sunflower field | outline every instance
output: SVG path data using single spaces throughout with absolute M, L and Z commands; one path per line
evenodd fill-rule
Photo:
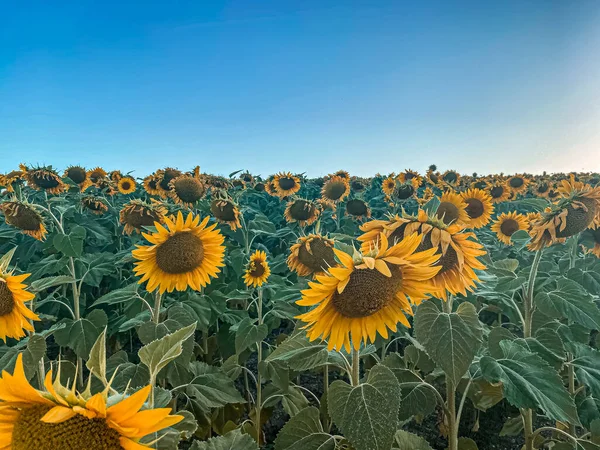
M 60 172 L 52 168 L 22 165 L 0 179 L 0 450 L 140 450 L 144 449 L 243 450 L 371 450 L 600 449 L 600 175 L 592 173 L 469 176 L 431 166 L 424 174 L 411 170 L 365 179 L 340 171 L 317 180 L 285 171 L 265 178 L 241 170 L 224 177 L 166 167 L 142 179 L 120 172 L 71 166 Z

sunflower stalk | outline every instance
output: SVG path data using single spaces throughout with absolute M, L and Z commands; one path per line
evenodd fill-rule
M 257 376 L 256 387 L 257 391 L 256 402 L 256 423 L 255 421 L 257 441 L 260 445 L 262 431 L 261 426 L 262 393 L 262 378 L 260 370 L 257 370 Z M 257 308 L 258 316 L 258 324 L 260 327 L 263 323 L 263 292 L 261 288 L 258 292 Z M 258 344 L 257 367 L 259 367 L 262 361 L 262 347 L 263 343 L 262 339 Z
M 360 355 L 359 350 L 355 350 L 353 347 L 352 352 L 352 386 L 356 386 L 355 387 L 359 385 L 360 375 Z
M 160 322 L 160 312 L 162 300 L 162 295 L 158 289 L 155 292 L 155 299 L 153 311 L 153 320 L 155 324 L 159 324 Z
M 458 429 L 459 415 L 457 416 L 456 403 L 456 387 L 453 381 L 446 376 L 446 416 L 448 424 L 448 450 L 458 450 Z M 454 295 L 448 295 L 448 299 L 443 304 L 443 309 L 445 313 L 452 314 Z M 462 404 L 459 413 L 460 414 L 462 411 Z

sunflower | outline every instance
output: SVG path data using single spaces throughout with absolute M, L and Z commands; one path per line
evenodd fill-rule
M 246 171 L 239 176 L 240 179 L 246 183 L 252 184 L 254 181 L 254 177 L 247 171 Z
M 162 191 L 164 196 L 169 190 L 169 183 L 174 179 L 182 175 L 182 172 L 177 169 L 171 168 L 166 168 L 157 171 L 156 173 L 158 181 L 158 186 Z
M 118 182 L 124 176 L 120 170 L 113 170 L 115 171 L 111 171 L 108 175 L 111 181 L 116 182 Z
M 191 208 L 206 194 L 206 185 L 198 178 L 188 175 L 182 175 L 170 181 L 169 188 L 170 186 L 169 195 L 175 202 Z
M 107 177 L 99 179 L 95 185 L 100 191 L 109 196 L 113 196 L 118 193 L 118 186 L 112 181 Z
M 266 188 L 264 183 L 259 181 L 260 182 L 256 182 L 253 187 L 254 187 L 254 190 L 258 192 L 263 192 L 267 189 Z
M 72 181 L 78 186 L 80 191 L 83 192 L 89 187 L 93 184 L 88 175 L 88 172 L 83 167 L 79 166 L 69 166 L 62 177 L 68 177 Z
M 426 187 L 421 196 L 416 199 L 419 205 L 424 205 L 429 202 L 429 201 L 435 197 L 434 191 L 429 187 Z
M 532 190 L 533 194 L 538 197 L 547 198 L 553 186 L 549 182 L 545 181 L 541 181 L 534 186 Z
M 503 213 L 499 215 L 491 227 L 491 231 L 495 232 L 499 240 L 505 244 L 512 246 L 511 236 L 516 232 L 520 230 L 528 230 L 529 226 L 529 222 L 526 216 L 513 211 L 507 214 Z
M 245 189 L 246 187 L 246 183 L 241 179 L 235 179 L 231 181 L 231 183 L 232 187 L 236 188 Z
M 401 183 L 403 183 L 415 179 L 418 181 L 418 185 L 420 185 L 423 179 L 419 174 L 419 173 L 413 170 L 409 169 L 408 169 L 403 172 L 399 174 L 398 178 Z
M 510 177 L 507 179 L 506 184 L 510 190 L 516 194 L 521 194 L 526 192 L 529 181 L 524 175 L 517 174 Z
M 6 175 L 0 176 L 0 184 L 6 188 L 8 192 L 14 192 L 14 186 L 17 184 L 22 184 L 25 179 L 25 172 L 20 170 L 16 170 L 8 173 Z
M 362 252 L 368 252 L 377 242 L 378 237 L 382 232 L 392 244 L 401 240 L 406 236 L 416 232 L 422 234 L 422 242 L 419 250 L 435 248 L 442 256 L 434 266 L 442 268 L 432 281 L 435 287 L 435 296 L 446 300 L 447 293 L 466 295 L 467 291 L 472 291 L 479 280 L 474 270 L 485 270 L 485 265 L 476 258 L 487 254 L 472 232 L 466 232 L 458 223 L 448 226 L 435 217 L 431 217 L 423 210 L 419 210 L 417 216 L 406 215 L 402 217 L 397 215 L 385 220 L 373 220 L 362 225 L 361 230 L 365 233 L 357 239 L 362 243 L 361 248 Z
M 440 176 L 439 172 L 434 171 L 437 169 L 433 168 L 432 170 L 431 165 L 427 172 L 425 177 L 427 181 L 431 184 L 435 186 L 439 184 L 440 180 Z
M 345 213 L 350 216 L 358 220 L 362 220 L 371 217 L 371 210 L 368 204 L 364 200 L 360 199 L 351 199 L 347 201 L 345 208 Z
M 355 177 L 353 177 L 350 182 L 351 190 L 354 192 L 361 192 L 365 189 L 366 185 L 365 181 Z
M 300 237 L 297 242 L 290 248 L 290 254 L 287 259 L 288 267 L 299 275 L 305 277 L 311 275 L 317 275 L 322 274 L 331 267 L 336 265 L 334 250 L 334 241 L 318 234 L 311 234 L 309 235 Z
M 44 191 L 50 194 L 60 194 L 65 190 L 66 186 L 58 174 L 50 167 L 44 167 L 42 168 L 32 169 L 27 171 L 24 175 L 29 186 L 38 191 Z
M 499 182 L 495 182 L 487 188 L 487 192 L 488 192 L 491 198 L 492 203 L 500 203 L 506 201 L 509 197 L 511 192 L 505 184 Z
M 165 207 L 156 202 L 149 204 L 137 199 L 134 199 L 124 205 L 119 214 L 120 219 L 120 223 L 124 225 L 124 233 L 130 235 L 133 233 L 141 233 L 144 227 L 149 227 L 153 226 L 155 222 L 160 223 L 164 223 L 164 218 L 167 211 Z
M 166 227 L 157 222 L 155 224 L 157 231 L 153 233 L 141 233 L 153 245 L 145 246 L 138 245 L 136 250 L 132 250 L 132 256 L 138 260 L 135 264 L 134 273 L 141 277 L 139 284 L 149 281 L 146 288 L 150 292 L 157 289 L 161 292 L 184 291 L 189 287 L 198 290 L 210 283 L 210 278 L 217 276 L 224 264 L 224 239 L 219 230 L 215 230 L 216 224 L 207 227 L 209 219 L 208 215 L 200 224 L 200 216 L 189 213 L 185 221 L 180 211 L 176 218 L 172 216 L 164 219 Z
M 241 214 L 236 204 L 232 200 L 228 199 L 217 198 L 212 200 L 210 208 L 212 214 L 219 222 L 228 224 L 231 230 L 234 231 L 241 226 L 240 220 L 239 218 Z
M 149 195 L 161 196 L 163 192 L 158 183 L 159 182 L 158 178 L 156 174 L 152 174 L 147 176 L 143 180 L 143 186 L 146 191 Z
M 461 177 L 459 173 L 453 170 L 447 170 L 440 176 L 439 183 L 442 186 L 448 186 L 455 187 L 459 185 Z
M 494 211 L 494 207 L 490 195 L 486 192 L 477 188 L 472 188 L 460 194 L 467 205 L 466 210 L 469 220 L 467 221 L 468 227 L 476 229 L 486 226 L 489 222 Z
M 571 181 L 562 180 L 560 194 L 567 196 L 561 199 L 542 215 L 542 219 L 533 224 L 530 234 L 532 238 L 529 248 L 533 250 L 538 250 L 544 247 L 563 242 L 569 237 L 577 234 L 592 226 L 595 222 L 600 221 L 600 187 L 592 187 L 571 179 Z
M 93 184 L 97 184 L 99 182 L 103 179 L 107 177 L 107 173 L 104 169 L 100 167 L 96 167 L 88 172 L 88 176 L 90 180 Z
M 265 182 L 265 190 L 269 195 L 273 196 L 277 196 L 277 189 L 275 183 L 276 182 L 272 179 L 270 179 Z
M 488 187 L 490 183 L 489 182 L 486 178 L 479 178 L 471 183 L 470 187 L 473 189 L 486 190 Z
M 460 224 L 464 224 L 469 221 L 469 217 L 466 211 L 467 204 L 460 195 L 455 192 L 450 191 L 446 191 L 441 196 L 439 205 L 435 215 L 447 225 L 454 223 Z
M 89 195 L 91 196 L 86 196 L 81 199 L 81 203 L 85 208 L 91 212 L 96 215 L 102 215 L 108 211 L 108 206 L 106 202 L 102 197 L 93 196 Z
M 294 194 L 300 190 L 301 186 L 299 177 L 293 175 L 289 172 L 282 172 L 275 175 L 273 179 L 273 183 L 275 188 L 274 194 L 282 198 Z
M 244 279 L 245 284 L 250 287 L 259 287 L 266 283 L 271 272 L 267 260 L 267 256 L 264 251 L 256 250 L 251 256 L 245 272 Z
M 77 393 L 74 387 L 70 389 L 61 385 L 58 377 L 53 381 L 52 369 L 46 376 L 44 383 L 45 391 L 37 390 L 30 385 L 24 372 L 23 355 L 19 353 L 12 376 L 4 371 L 0 380 L 0 397 L 2 407 L 0 411 L 0 438 L 2 449 L 23 450 L 37 449 L 42 450 L 100 449 L 141 450 L 150 447 L 139 442 L 141 438 L 176 424 L 182 420 L 183 416 L 171 415 L 171 408 L 141 409 L 146 401 L 153 386 L 147 386 L 128 397 L 120 395 L 108 398 L 108 389 L 92 396 L 88 389 L 83 393 Z
M 299 199 L 288 201 L 284 214 L 286 222 L 291 223 L 297 222 L 302 227 L 311 225 L 317 220 L 320 214 L 320 210 L 315 203 L 309 200 Z
M 382 186 L 382 190 L 383 192 L 387 197 L 391 197 L 396 187 L 397 182 L 395 177 L 394 176 L 390 176 L 383 180 Z
M 392 199 L 396 200 L 405 201 L 410 199 L 416 197 L 418 186 L 418 182 L 415 178 L 410 181 L 405 183 L 397 184 L 391 196 Z
M 372 252 L 360 254 L 356 259 L 340 250 L 334 250 L 342 265 L 330 269 L 328 274 L 316 276 L 316 282 L 310 283 L 310 288 L 302 291 L 302 299 L 296 302 L 301 306 L 316 307 L 310 311 L 297 317 L 304 322 L 308 337 L 312 342 L 320 337 L 328 342 L 328 350 L 345 348 L 349 353 L 351 344 L 356 351 L 360 348 L 361 342 L 374 342 L 378 332 L 384 339 L 388 338 L 388 329 L 396 332 L 398 323 L 410 328 L 406 315 L 412 315 L 411 303 L 425 299 L 435 289 L 430 281 L 441 268 L 432 266 L 439 257 L 433 248 L 427 251 L 417 252 L 422 236 L 414 233 L 391 247 L 383 233 L 378 236 L 378 248 Z
M 4 214 L 6 223 L 21 230 L 22 233 L 30 236 L 40 241 L 45 239 L 47 231 L 44 225 L 44 221 L 42 216 L 35 208 L 35 206 L 23 202 L 15 201 L 9 201 L 0 204 L 0 210 Z
M 350 180 L 351 177 L 350 176 L 349 172 L 348 172 L 344 170 L 339 170 L 329 176 L 328 178 L 331 177 L 338 176 L 347 180 Z
M 25 306 L 25 302 L 30 302 L 35 296 L 31 293 L 26 291 L 26 285 L 22 283 L 31 275 L 29 274 L 15 275 L 11 273 L 6 273 L 0 269 L 0 339 L 6 342 L 6 338 L 20 339 L 26 336 L 25 330 L 33 332 L 34 328 L 30 320 L 35 321 L 40 321 L 37 315 Z M 1 438 L 2 434 L 2 427 L 0 427 L 0 446 L 4 442 Z
M 136 191 L 136 184 L 135 180 L 131 177 L 124 177 L 119 180 L 117 184 L 118 190 L 121 194 L 125 195 L 133 193 Z
M 596 226 L 596 227 L 585 230 L 584 234 L 588 235 L 590 241 L 594 243 L 593 248 L 589 248 L 584 247 L 586 251 L 593 254 L 600 259 L 600 226 Z
M 345 178 L 335 175 L 325 182 L 322 188 L 321 193 L 323 198 L 332 202 L 337 203 L 342 201 L 349 195 L 350 191 L 350 187 L 349 180 Z

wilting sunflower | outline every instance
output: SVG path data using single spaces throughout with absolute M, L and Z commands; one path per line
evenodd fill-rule
M 91 212 L 96 215 L 102 215 L 108 211 L 108 206 L 106 202 L 102 197 L 93 196 L 89 195 L 91 196 L 86 196 L 81 199 L 81 203 L 85 208 Z
M 231 181 L 231 184 L 234 189 L 235 188 L 245 189 L 246 187 L 246 183 L 241 179 L 235 179 Z
M 587 235 L 588 241 L 593 242 L 594 246 L 590 248 L 584 247 L 586 251 L 593 254 L 600 259 L 600 226 L 594 226 L 596 227 L 585 230 L 583 234 Z
M 301 199 L 296 199 L 288 202 L 284 214 L 287 223 L 292 223 L 296 222 L 302 227 L 311 225 L 317 220 L 320 214 L 320 210 L 315 203 L 309 200 Z
M 230 229 L 234 231 L 241 226 L 240 220 L 239 218 L 241 214 L 236 204 L 230 199 L 217 198 L 212 200 L 210 208 L 211 210 L 211 214 L 220 222 L 229 225 Z
M 65 190 L 66 186 L 58 174 L 50 167 L 41 167 L 43 168 L 29 169 L 24 175 L 29 186 L 38 191 L 44 191 L 50 194 L 59 194 Z
M 524 175 L 519 174 L 509 177 L 506 183 L 510 190 L 516 194 L 521 194 L 526 192 L 529 181 Z
M 486 254 L 473 232 L 465 232 L 461 226 L 455 224 L 447 226 L 437 218 L 429 217 L 425 211 L 419 210 L 417 217 L 406 215 L 402 217 L 397 215 L 385 220 L 373 220 L 362 225 L 361 230 L 365 233 L 357 239 L 362 242 L 361 249 L 364 253 L 377 244 L 378 237 L 382 232 L 392 244 L 415 232 L 421 234 L 422 240 L 419 250 L 426 250 L 434 247 L 441 256 L 435 267 L 441 267 L 439 273 L 431 280 L 435 287 L 435 297 L 446 299 L 447 293 L 466 295 L 467 290 L 472 291 L 479 280 L 474 270 L 482 270 L 486 267 L 477 258 Z
M 388 338 L 388 329 L 396 332 L 398 323 L 410 328 L 406 315 L 412 315 L 411 302 L 417 302 L 426 298 L 434 289 L 430 281 L 441 268 L 432 266 L 439 258 L 435 249 L 417 252 L 422 237 L 415 233 L 390 247 L 384 234 L 380 234 L 376 248 L 367 254 L 361 254 L 355 258 L 339 250 L 334 250 L 342 265 L 330 269 L 328 274 L 316 276 L 316 282 L 310 283 L 310 288 L 302 291 L 302 299 L 296 302 L 301 306 L 316 307 L 310 311 L 297 317 L 306 323 L 307 335 L 311 341 L 321 338 L 328 341 L 328 350 L 345 348 L 349 353 L 351 345 L 357 351 L 362 343 L 374 342 L 378 332 L 384 339 Z
M 469 221 L 469 217 L 466 211 L 467 204 L 460 195 L 455 192 L 450 191 L 446 191 L 441 196 L 439 205 L 435 215 L 447 225 L 454 224 L 465 224 Z
M 14 186 L 17 184 L 22 184 L 25 179 L 25 172 L 20 170 L 16 170 L 8 173 L 4 175 L 0 176 L 0 185 L 5 187 L 8 192 L 14 192 Z
M 384 194 L 388 197 L 391 197 L 394 192 L 395 188 L 396 188 L 397 182 L 396 178 L 394 176 L 390 176 L 383 180 L 382 185 L 382 190 Z
M 459 185 L 461 177 L 459 173 L 453 170 L 447 170 L 439 177 L 439 181 L 440 187 L 447 187 L 445 186 L 455 187 Z
M 96 184 L 107 177 L 107 173 L 104 169 L 100 167 L 96 167 L 88 172 L 88 176 L 90 180 L 93 184 Z
M 141 233 L 153 245 L 145 246 L 138 245 L 136 250 L 132 250 L 132 256 L 138 260 L 135 264 L 134 273 L 141 277 L 139 284 L 148 282 L 146 288 L 149 292 L 157 289 L 161 292 L 184 291 L 189 287 L 197 291 L 211 282 L 209 278 L 217 276 L 224 264 L 224 239 L 219 230 L 215 230 L 216 224 L 207 227 L 209 219 L 208 215 L 200 224 L 200 216 L 189 213 L 185 221 L 180 211 L 176 218 L 172 216 L 164 219 L 166 227 L 157 222 L 155 224 L 157 231 L 153 233 Z
M 163 169 L 157 171 L 156 174 L 158 181 L 158 187 L 162 190 L 164 196 L 169 190 L 169 183 L 174 179 L 182 175 L 181 171 L 177 169 L 171 167 Z
M 513 211 L 509 213 L 501 213 L 491 227 L 491 231 L 495 232 L 500 241 L 507 245 L 512 245 L 511 236 L 516 232 L 520 230 L 528 230 L 529 226 L 529 222 L 526 216 Z
M 160 196 L 164 193 L 163 192 L 159 185 L 159 181 L 155 173 L 147 176 L 143 180 L 143 184 L 144 188 L 149 195 Z
M 6 223 L 21 230 L 21 232 L 30 236 L 38 240 L 44 240 L 47 232 L 46 227 L 45 229 L 43 218 L 40 213 L 36 210 L 34 205 L 29 204 L 17 201 L 10 201 L 0 204 L 0 210 L 4 214 Z
M 287 259 L 288 267 L 299 275 L 305 277 L 311 275 L 317 275 L 322 274 L 330 268 L 336 265 L 334 250 L 334 241 L 318 234 L 311 234 L 299 238 L 296 244 L 291 247 L 290 254 Z
M 26 336 L 25 330 L 33 332 L 34 328 L 29 320 L 38 321 L 40 320 L 37 315 L 25 306 L 25 302 L 30 302 L 35 296 L 31 293 L 26 291 L 27 286 L 23 283 L 31 274 L 14 275 L 8 272 L 4 273 L 0 268 L 0 339 L 6 342 L 6 338 L 20 339 Z M 2 428 L 0 425 L 0 446 L 6 442 L 2 440 Z M 0 424 L 3 422 L 0 418 Z
M 30 385 L 24 371 L 23 356 L 19 353 L 12 376 L 4 371 L 0 380 L 0 397 L 2 408 L 0 408 L 0 441 L 3 449 L 18 450 L 66 450 L 81 449 L 142 450 L 150 447 L 139 442 L 141 438 L 176 424 L 182 420 L 183 416 L 171 414 L 171 408 L 142 409 L 153 386 L 147 386 L 127 398 L 119 394 L 112 397 L 108 397 L 108 389 L 92 396 L 88 389 L 83 393 L 77 393 L 75 389 L 62 386 L 58 378 L 52 382 L 53 375 L 51 369 L 47 374 L 44 383 L 45 391 L 40 391 Z
M 199 178 L 188 175 L 181 175 L 170 182 L 169 187 L 170 185 L 169 195 L 175 202 L 191 208 L 206 194 L 206 186 Z
M 257 250 L 251 255 L 244 277 L 244 281 L 247 286 L 255 287 L 259 287 L 266 283 L 271 272 L 267 260 L 267 254 L 263 251 Z
M 351 199 L 346 202 L 345 211 L 346 214 L 358 220 L 362 220 L 371 217 L 371 210 L 368 204 L 364 200 L 355 198 L 356 199 Z
M 469 220 L 467 221 L 468 227 L 476 229 L 486 226 L 490 221 L 494 211 L 494 207 L 490 195 L 481 189 L 473 188 L 461 193 L 463 199 L 467 205 L 466 210 Z
M 329 201 L 336 203 L 343 201 L 350 193 L 350 187 L 349 180 L 345 178 L 335 175 L 326 181 L 323 186 L 321 192 L 323 198 Z
M 144 227 L 149 227 L 153 226 L 155 222 L 160 223 L 164 223 L 164 218 L 167 212 L 166 208 L 156 201 L 150 204 L 138 199 L 134 199 L 124 205 L 120 212 L 120 223 L 124 225 L 124 233 L 130 235 L 135 232 L 137 233 L 141 233 Z
M 418 181 L 418 185 L 420 185 L 422 181 L 422 177 L 419 174 L 419 173 L 413 170 L 409 169 L 408 169 L 399 174 L 398 178 L 401 183 L 407 182 L 413 180 L 411 179 L 415 179 Z
M 113 170 L 115 171 L 111 171 L 108 175 L 111 181 L 116 182 L 118 182 L 121 178 L 125 177 L 124 176 L 120 170 Z
M 506 201 L 509 197 L 511 192 L 509 188 L 504 184 L 499 182 L 495 182 L 487 188 L 487 192 L 488 192 L 491 198 L 492 203 L 500 203 Z
M 542 219 L 534 223 L 530 234 L 532 238 L 529 248 L 533 250 L 538 250 L 544 247 L 563 242 L 569 237 L 577 234 L 592 226 L 594 222 L 600 220 L 600 187 L 592 187 L 572 179 L 568 181 L 562 179 L 560 193 L 565 197 L 560 200 L 542 215 Z
M 83 167 L 79 166 L 69 166 L 63 176 L 68 178 L 72 181 L 78 186 L 80 191 L 83 192 L 89 187 L 93 184 L 89 176 L 87 171 Z
M 281 198 L 294 194 L 300 190 L 301 186 L 299 177 L 293 175 L 289 172 L 282 172 L 275 175 L 273 179 L 273 184 L 275 188 L 275 194 Z
M 241 174 L 240 174 L 239 178 L 246 183 L 252 184 L 254 181 L 254 177 L 247 171 Z
M 131 177 L 123 177 L 117 182 L 117 186 L 120 193 L 124 195 L 130 194 L 135 192 L 136 190 L 136 184 L 135 180 Z

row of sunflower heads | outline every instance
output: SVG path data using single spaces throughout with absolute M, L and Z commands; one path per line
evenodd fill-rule
M 410 327 L 408 316 L 413 315 L 413 307 L 432 296 L 446 301 L 448 295 L 465 295 L 474 289 L 479 279 L 476 271 L 486 269 L 480 258 L 486 253 L 474 234 L 458 223 L 447 224 L 439 218 L 421 209 L 416 216 L 404 214 L 367 222 L 361 226 L 362 235 L 358 239 L 362 246 L 351 255 L 334 247 L 333 243 L 320 236 L 310 235 L 293 247 L 287 263 L 300 275 L 315 274 L 315 281 L 309 283 L 309 288 L 302 291 L 302 297 L 296 304 L 312 309 L 297 317 L 303 322 L 310 340 L 322 339 L 328 342 L 328 349 L 359 349 L 361 344 L 375 341 L 377 334 L 387 340 L 390 330 L 395 333 L 399 324 Z M 326 264 L 317 255 L 330 259 Z M 321 263 L 321 272 L 315 267 L 317 262 Z

